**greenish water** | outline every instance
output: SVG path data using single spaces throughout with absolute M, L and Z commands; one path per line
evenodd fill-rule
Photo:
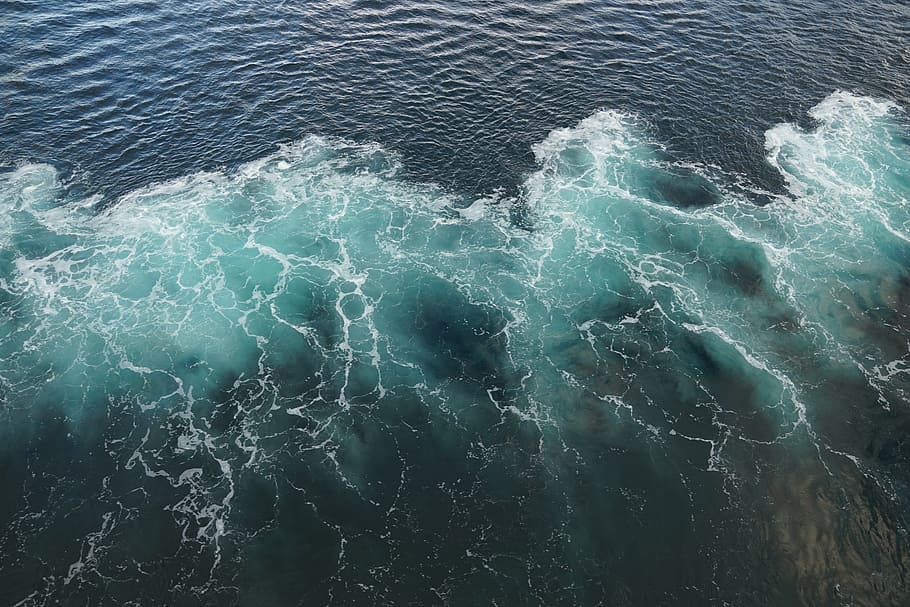
M 837 91 L 812 109 L 813 128 L 779 124 L 764 135 L 767 160 L 788 185 L 785 196 L 756 192 L 720 169 L 671 161 L 640 117 L 601 111 L 570 128 L 555 130 L 532 148 L 539 168 L 527 176 L 516 199 L 470 198 L 401 177 L 398 159 L 378 147 L 312 136 L 235 170 L 200 173 L 128 193 L 104 210 L 68 190 L 50 165 L 25 165 L 0 178 L 0 391 L 0 465 L 6 490 L 0 498 L 0 603 L 7 604 L 223 604 L 678 604 L 899 604 L 907 598 L 910 395 L 910 160 L 905 115 L 893 104 Z M 746 200 L 756 193 L 769 198 L 765 207 Z

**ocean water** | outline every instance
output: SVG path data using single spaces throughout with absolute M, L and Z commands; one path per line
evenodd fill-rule
M 540 5 L 480 2 L 148 3 L 121 0 L 107 3 L 0 3 L 0 516 L 0 605 L 907 605 L 910 594 L 910 7 L 901 2 L 557 2 Z

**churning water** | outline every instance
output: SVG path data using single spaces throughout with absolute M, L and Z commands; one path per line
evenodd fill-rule
M 0 3 L 0 163 L 0 605 L 434 605 L 905 605 L 910 597 L 910 139 L 907 120 L 909 9 L 904 3 L 560 2 L 545 5 L 334 2 L 277 4 L 116 2 L 99 4 Z

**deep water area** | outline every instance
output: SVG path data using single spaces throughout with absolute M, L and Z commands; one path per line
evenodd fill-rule
M 15 44 L 0 50 L 0 572 L 0 606 L 61 605 L 805 605 L 898 606 L 910 604 L 910 131 L 907 78 L 909 9 L 905 4 L 680 2 L 556 2 L 548 5 L 337 2 L 263 4 L 0 3 L 0 33 Z

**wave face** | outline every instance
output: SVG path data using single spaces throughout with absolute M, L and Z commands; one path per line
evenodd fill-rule
M 790 191 L 762 208 L 745 200 L 735 178 L 708 167 L 671 162 L 635 115 L 599 111 L 572 128 L 554 130 L 533 149 L 539 168 L 523 182 L 521 201 L 478 199 L 469 205 L 447 190 L 401 178 L 398 160 L 378 147 L 313 136 L 236 170 L 199 174 L 128 193 L 102 212 L 94 199 L 73 200 L 50 165 L 26 165 L 0 178 L 0 391 L 0 479 L 0 604 L 612 604 L 903 604 L 908 595 L 910 452 L 910 151 L 904 117 L 894 104 L 837 92 L 812 109 L 813 129 L 781 124 L 765 133 L 766 155 Z

